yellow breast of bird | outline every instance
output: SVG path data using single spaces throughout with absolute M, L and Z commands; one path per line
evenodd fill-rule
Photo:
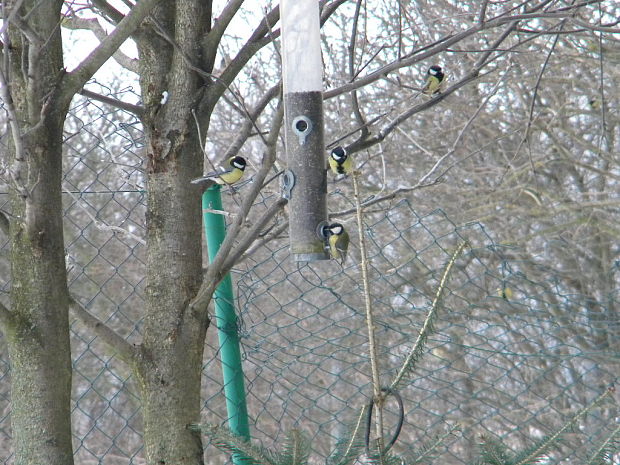
M 353 164 L 350 156 L 345 159 L 344 163 L 338 163 L 337 161 L 330 157 L 329 162 L 330 167 L 335 174 L 349 174 L 352 172 Z
M 339 238 L 337 235 L 333 235 L 329 237 L 330 252 L 331 254 L 334 259 L 340 259 L 340 252 L 337 247 L 337 243 Z
M 427 81 L 426 85 L 424 89 L 424 93 L 428 94 L 432 94 L 438 91 L 441 83 L 440 82 L 438 78 L 434 76 L 430 76 Z
M 228 184 L 232 184 L 240 180 L 243 175 L 243 171 L 236 168 L 228 172 L 222 174 L 216 178 L 216 182 L 221 185 Z

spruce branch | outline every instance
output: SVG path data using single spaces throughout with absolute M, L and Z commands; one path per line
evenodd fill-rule
M 515 457 L 514 461 L 510 461 L 510 465 L 532 465 L 537 463 L 545 452 L 554 444 L 555 444 L 566 431 L 571 428 L 584 416 L 614 392 L 613 388 L 609 388 L 602 394 L 576 414 L 560 428 L 556 432 L 537 441 L 534 446 Z
M 297 429 L 293 429 L 287 434 L 282 455 L 280 462 L 284 465 L 306 465 L 310 454 L 310 444 L 307 438 Z
M 588 460 L 585 465 L 606 465 L 611 462 L 611 458 L 613 454 L 617 453 L 620 448 L 620 423 L 592 452 L 591 456 Z
M 356 423 L 338 440 L 334 452 L 327 458 L 327 465 L 352 465 L 362 452 L 364 445 L 364 419 L 367 413 L 367 405 L 360 410 Z
M 433 324 L 436 318 L 441 299 L 445 291 L 447 282 L 452 270 L 454 264 L 456 260 L 466 246 L 467 242 L 462 242 L 457 248 L 451 257 L 442 276 L 440 283 L 430 309 L 423 324 L 423 326 L 416 340 L 398 373 L 390 386 L 390 390 L 397 390 L 405 381 L 406 375 L 412 372 L 417 362 L 421 357 L 424 347 L 429 335 L 434 331 Z
M 407 465 L 418 465 L 423 463 L 427 463 L 434 458 L 434 453 L 438 448 L 444 444 L 447 438 L 455 433 L 460 427 L 459 423 L 450 427 L 444 434 L 438 435 L 430 442 L 427 442 L 418 447 L 414 454 L 409 454 L 409 456 L 404 458 Z
M 189 424 L 187 428 L 192 431 L 201 432 L 210 438 L 212 442 L 216 447 L 234 454 L 236 458 L 250 465 L 282 465 L 276 456 L 268 450 L 262 447 L 253 445 L 250 441 L 234 434 L 228 428 L 212 425 Z

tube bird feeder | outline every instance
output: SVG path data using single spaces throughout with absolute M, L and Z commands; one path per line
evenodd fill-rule
M 326 224 L 327 216 L 326 194 L 327 186 L 324 153 L 322 94 L 323 69 L 320 44 L 319 0 L 280 0 L 282 38 L 283 76 L 283 88 L 285 112 L 285 142 L 287 157 L 287 169 L 284 176 L 284 196 L 289 199 L 289 231 L 291 252 L 295 261 L 311 261 L 328 259 L 321 227 Z

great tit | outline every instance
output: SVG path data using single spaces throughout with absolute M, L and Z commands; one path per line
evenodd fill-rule
M 329 242 L 330 253 L 332 258 L 339 261 L 342 267 L 346 260 L 347 253 L 350 240 L 349 235 L 345 230 L 342 224 L 338 223 L 334 223 L 328 226 L 327 231 L 329 235 L 328 244 Z
M 422 90 L 423 94 L 432 95 L 441 92 L 441 86 L 444 79 L 444 74 L 441 67 L 437 65 L 433 65 L 428 69 L 427 74 L 427 79 L 425 85 Z
M 343 174 L 347 175 L 352 173 L 353 169 L 353 162 L 351 156 L 348 155 L 346 149 L 341 146 L 337 146 L 331 151 L 329 159 L 329 163 L 330 167 L 334 174 L 338 175 Z
M 501 287 L 497 289 L 498 296 L 504 299 L 505 300 L 510 300 L 513 296 L 513 292 L 511 288 L 506 286 Z
M 208 187 L 216 183 L 222 185 L 230 185 L 235 183 L 242 178 L 246 165 L 246 160 L 242 157 L 236 156 L 229 159 L 228 163 L 231 168 L 223 168 L 219 171 L 209 173 L 204 176 L 191 181 L 192 184 L 199 184 Z

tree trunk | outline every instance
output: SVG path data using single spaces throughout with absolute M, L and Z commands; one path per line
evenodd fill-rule
M 20 32 L 12 23 L 9 27 L 10 47 L 10 67 L 4 70 L 9 76 L 13 110 L 14 138 L 9 155 L 12 219 L 10 226 L 11 260 L 11 310 L 6 319 L 3 329 L 6 336 L 11 366 L 11 412 L 16 464 L 35 464 L 64 465 L 73 463 L 70 402 L 71 398 L 71 361 L 68 316 L 68 296 L 64 255 L 61 188 L 62 170 L 62 130 L 67 107 L 57 102 L 58 83 L 63 73 L 61 37 L 58 22 L 62 1 L 25 1 L 19 14 L 28 14 L 28 34 Z
M 196 294 L 202 281 L 201 191 L 189 182 L 202 173 L 203 155 L 193 112 L 200 98 L 203 81 L 187 62 L 198 63 L 200 38 L 207 26 L 204 1 L 180 0 L 161 5 L 154 14 L 157 19 L 157 28 L 164 28 L 169 37 L 174 37 L 178 49 L 146 26 L 137 39 L 140 56 L 140 79 L 145 112 L 142 119 L 147 137 L 147 164 L 148 190 L 147 213 L 147 305 L 143 332 L 142 357 L 138 367 L 140 381 L 144 423 L 144 439 L 147 463 L 151 465 L 204 464 L 201 435 L 189 431 L 186 425 L 200 421 L 200 391 L 203 349 L 208 321 L 206 313 L 193 314 L 187 310 L 188 304 Z M 161 100 L 164 90 L 168 95 L 168 100 Z

